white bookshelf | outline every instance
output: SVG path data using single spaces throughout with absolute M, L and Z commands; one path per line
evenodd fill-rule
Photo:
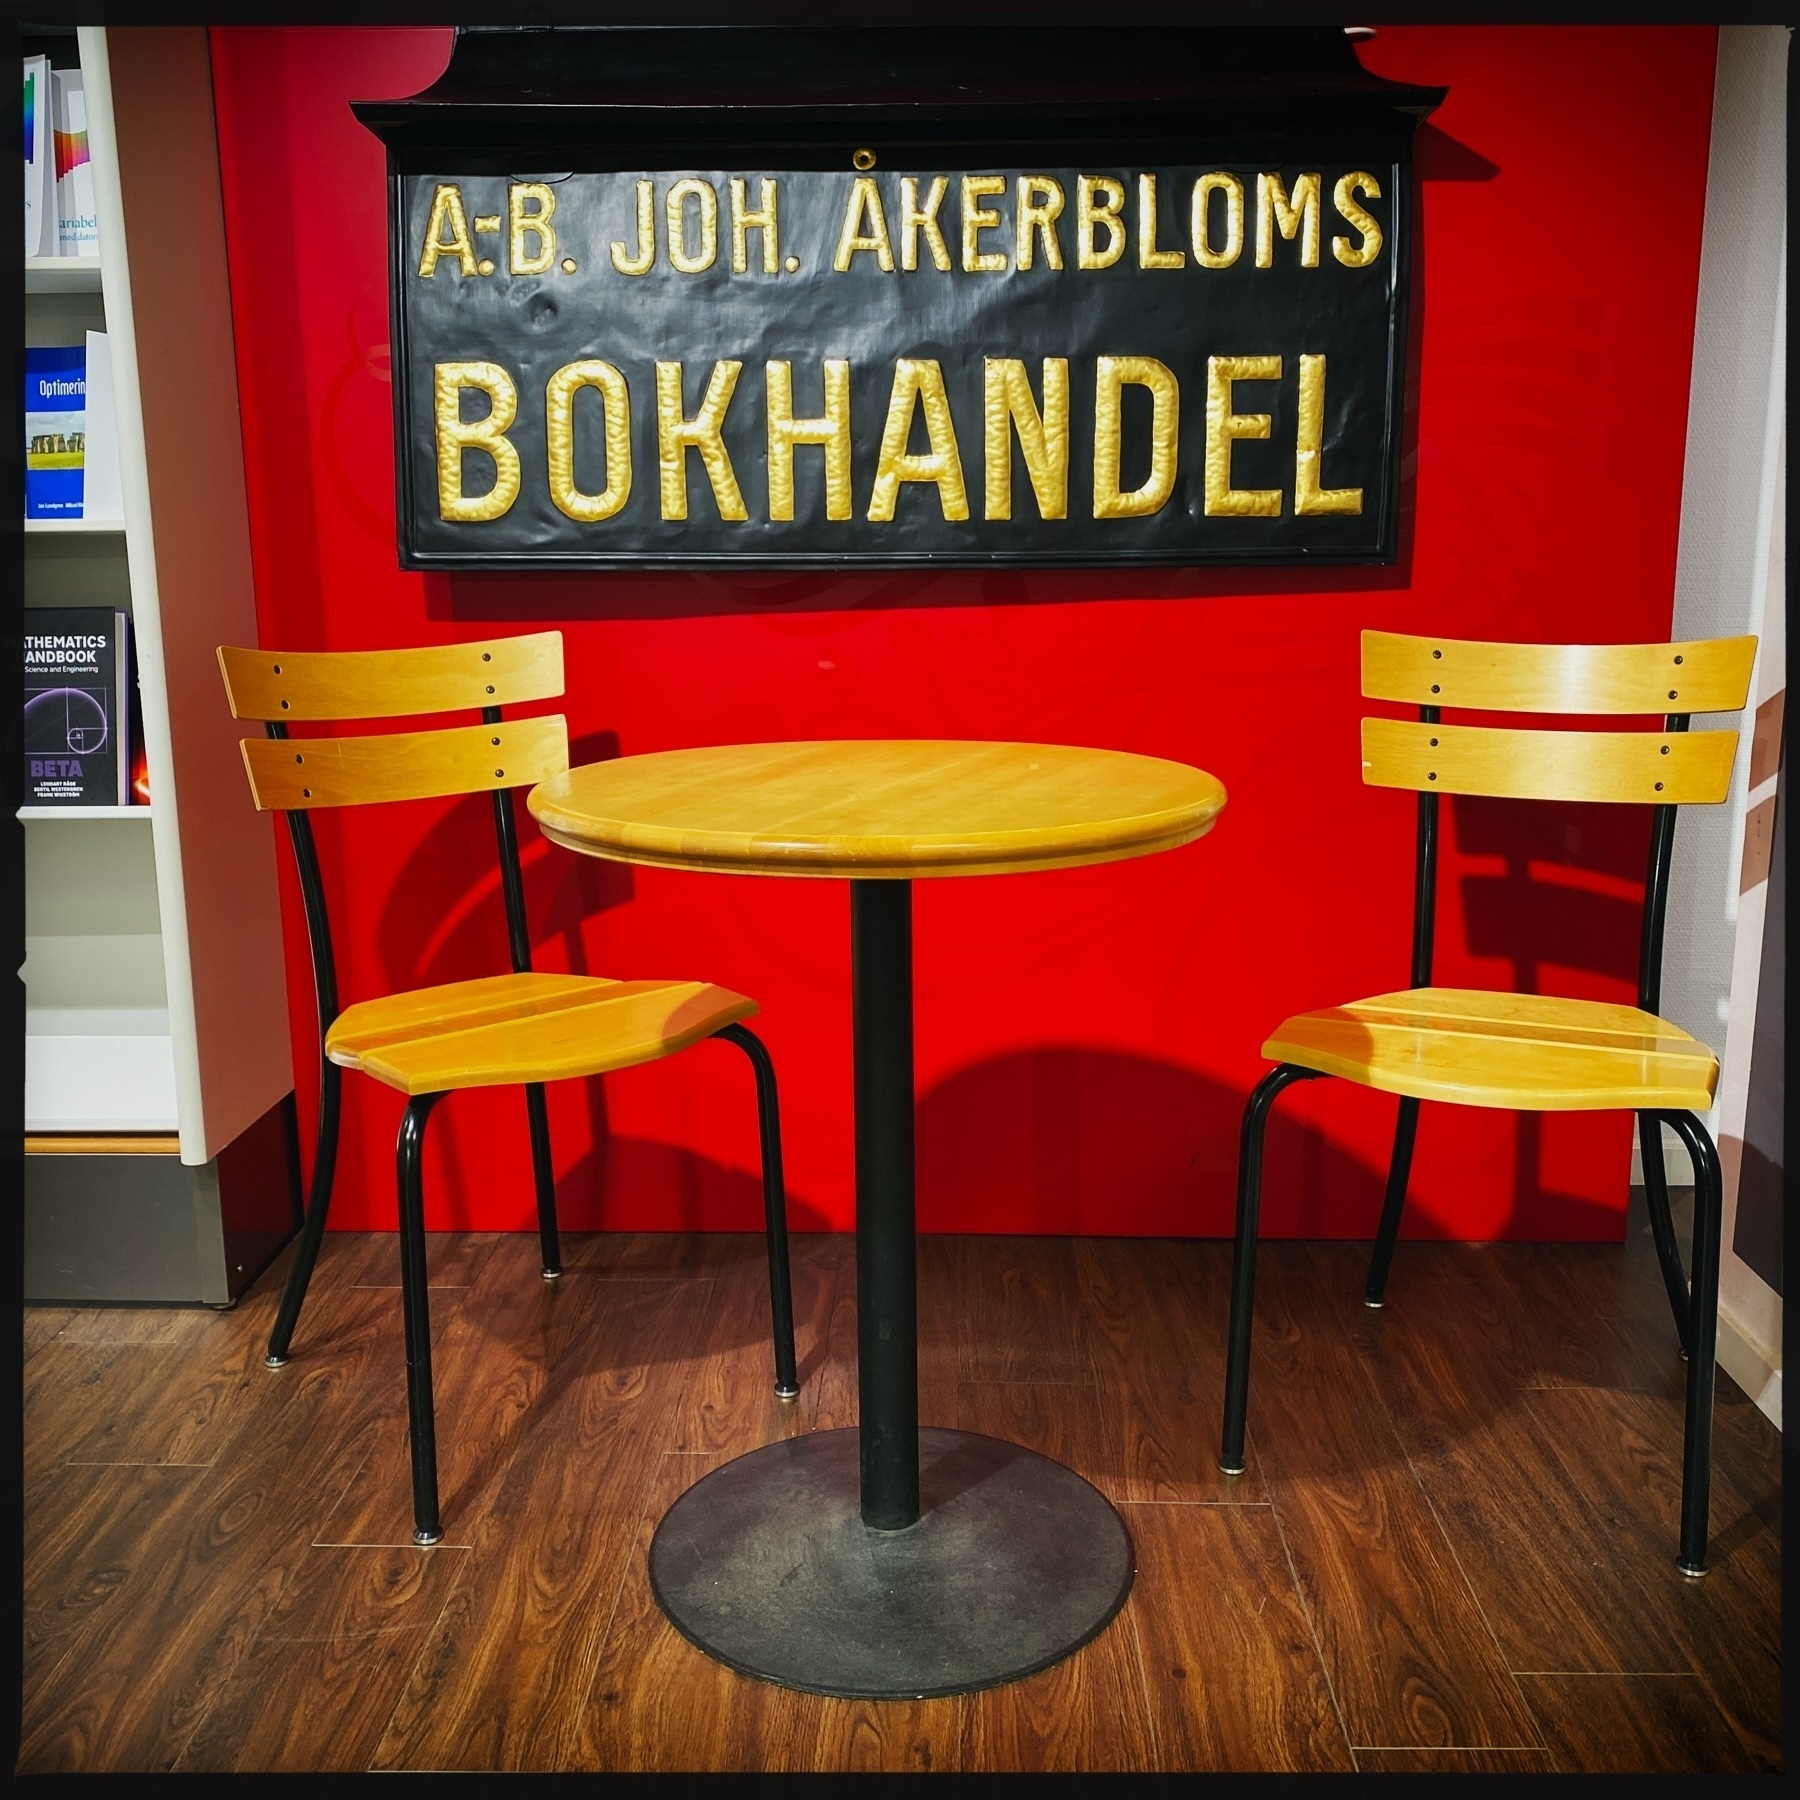
M 68 256 L 30 257 L 25 259 L 26 295 L 81 293 L 98 293 L 102 291 L 101 257 L 97 256 Z
M 154 805 L 22 808 L 26 869 L 26 1134 L 173 1133 L 197 1178 L 293 1089 L 273 834 L 251 807 L 214 657 L 216 643 L 257 641 L 205 34 L 119 33 L 83 26 L 74 36 L 87 97 L 100 255 L 27 261 L 25 337 L 30 345 L 81 344 L 86 331 L 106 331 L 113 365 L 124 511 L 122 519 L 24 521 L 26 607 L 121 606 L 131 613 L 139 673 L 138 708 Z M 170 194 L 202 196 L 171 211 Z
M 151 808 L 147 805 L 108 806 L 25 806 L 18 809 L 17 818 L 26 823 L 54 821 L 76 822 L 150 820 Z

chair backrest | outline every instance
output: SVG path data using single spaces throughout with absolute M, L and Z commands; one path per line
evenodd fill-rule
M 1362 693 L 1366 697 L 1418 705 L 1418 721 L 1366 717 L 1361 723 L 1365 783 L 1418 791 L 1413 985 L 1430 983 L 1434 921 L 1437 800 L 1442 793 L 1550 800 L 1648 803 L 1655 807 L 1639 968 L 1639 1007 L 1652 1012 L 1659 1006 L 1662 941 L 1676 805 L 1721 802 L 1728 796 L 1738 733 L 1734 730 L 1688 731 L 1691 714 L 1738 711 L 1747 701 L 1757 642 L 1753 637 L 1656 644 L 1594 645 L 1497 643 L 1366 631 L 1362 635 Z M 1644 717 L 1662 714 L 1661 729 L 1571 730 L 1441 723 L 1443 707 L 1495 713 Z
M 559 696 L 564 682 L 560 632 L 460 644 L 361 652 L 288 652 L 220 646 L 218 657 L 232 716 L 265 722 L 266 738 L 240 741 L 255 806 L 285 812 L 306 906 L 322 1032 L 338 1013 L 330 928 L 307 812 L 323 807 L 489 792 L 492 796 L 511 954 L 515 973 L 531 968 L 512 791 L 568 768 L 566 721 L 560 714 L 504 722 L 502 705 Z M 479 711 L 482 723 L 409 732 L 290 738 L 288 724 L 387 718 Z

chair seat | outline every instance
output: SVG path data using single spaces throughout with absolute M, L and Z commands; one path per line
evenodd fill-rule
M 531 1084 L 604 1073 L 672 1055 L 759 1010 L 755 1001 L 720 987 L 693 981 L 622 980 L 525 972 L 419 989 L 355 1004 L 340 1014 L 327 1033 L 325 1051 L 332 1063 L 361 1071 L 408 1095 L 508 1084 Z
M 1263 1045 L 1261 1054 L 1399 1095 L 1470 1105 L 1540 1111 L 1627 1109 L 1706 1111 L 1711 1107 L 1719 1062 L 1708 1047 L 1657 1015 L 1627 1006 L 1563 998 L 1431 987 L 1396 992 L 1288 1018 Z

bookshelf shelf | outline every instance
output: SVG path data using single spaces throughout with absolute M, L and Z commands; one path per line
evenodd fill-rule
M 125 520 L 51 519 L 27 519 L 22 522 L 27 535 L 123 535 L 126 530 Z
M 90 822 L 94 821 L 151 820 L 152 808 L 146 804 L 122 806 L 25 806 L 18 809 L 17 816 L 22 822 L 69 821 Z
M 97 256 L 54 256 L 25 258 L 26 294 L 101 293 L 102 285 L 101 259 Z

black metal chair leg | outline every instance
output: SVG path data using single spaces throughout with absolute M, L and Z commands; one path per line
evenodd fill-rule
M 401 1269 L 414 1512 L 414 1542 L 424 1547 L 441 1540 L 435 1449 L 435 1428 L 422 1192 L 422 1150 L 427 1119 L 442 1093 L 416 1095 L 409 1100 L 399 1128 L 396 1157 L 400 1223 Z
M 529 1084 L 525 1088 L 539 1223 L 543 1278 L 556 1280 L 562 1273 L 554 1171 L 548 1123 L 545 1090 L 542 1084 Z
M 342 1069 L 328 1061 L 322 1061 L 320 1104 L 311 1189 L 295 1256 L 265 1354 L 265 1367 L 279 1370 L 289 1359 L 291 1341 L 317 1260 L 334 1183 L 340 1119 Z
M 1691 1351 L 1691 1310 L 1686 1277 L 1681 1264 L 1671 1210 L 1662 1151 L 1661 1125 L 1657 1114 L 1646 1112 L 1636 1115 L 1647 1205 L 1657 1257 L 1683 1355 Z
M 1681 1136 L 1695 1171 L 1695 1210 L 1691 1256 L 1690 1339 L 1687 1369 L 1682 1504 L 1678 1565 L 1684 1574 L 1698 1578 L 1706 1572 L 1719 1273 L 1722 1219 L 1722 1177 L 1716 1148 L 1702 1121 L 1690 1113 L 1665 1113 L 1658 1116 Z
M 1364 1304 L 1372 1309 L 1382 1307 L 1406 1197 L 1421 1102 L 1416 1098 L 1404 1095 L 1400 1100 L 1385 1197 L 1365 1289 Z
M 777 1396 L 785 1400 L 799 1396 L 796 1360 L 777 1088 L 773 1061 L 759 1038 L 739 1024 L 730 1024 L 716 1034 L 742 1047 L 750 1061 L 756 1078 L 764 1194 L 765 1228 L 769 1274 Z
M 1230 1476 L 1245 1471 L 1244 1446 L 1264 1134 L 1268 1112 L 1279 1093 L 1294 1081 L 1315 1078 L 1322 1072 L 1282 1063 L 1266 1075 L 1247 1101 L 1240 1134 L 1237 1219 L 1229 1326 L 1225 1404 L 1220 1469 Z

